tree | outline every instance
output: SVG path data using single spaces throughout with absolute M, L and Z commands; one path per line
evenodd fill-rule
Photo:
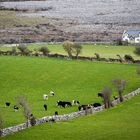
M 94 53 L 96 57 L 96 59 L 100 60 L 100 55 L 98 53 Z
M 22 44 L 23 45 L 20 45 L 17 47 L 21 53 L 21 55 L 27 55 L 31 52 L 30 51 L 26 46 Z
M 134 52 L 135 54 L 140 55 L 140 46 L 136 46 Z
M 63 45 L 64 50 L 67 52 L 69 57 L 72 57 L 73 49 L 74 43 L 69 41 L 65 41 Z
M 3 120 L 1 114 L 0 115 L 0 138 L 2 135 L 3 124 Z
M 73 46 L 73 52 L 74 52 L 76 57 L 79 57 L 77 56 L 81 53 L 82 47 L 83 46 L 77 43 L 74 43 Z
M 105 88 L 104 89 L 102 92 L 104 104 L 106 109 L 110 108 L 111 104 L 110 99 L 112 92 L 110 88 L 107 87 Z
M 133 62 L 133 64 L 135 60 L 134 59 L 131 55 L 127 55 L 127 53 L 124 57 L 125 61 L 128 62 Z
M 140 75 L 140 68 L 137 69 L 137 74 Z
M 18 102 L 18 103 L 22 108 L 23 106 L 23 112 L 25 119 L 26 117 L 27 122 L 27 126 L 29 126 L 28 121 L 29 120 L 30 122 L 30 117 L 32 113 L 31 114 L 31 109 L 29 103 L 27 101 L 27 97 L 24 95 L 20 95 L 22 96 L 19 96 L 16 98 Z
M 114 81 L 113 79 L 113 84 L 114 84 L 118 92 L 119 98 L 121 103 L 122 101 L 123 103 L 123 92 L 127 84 L 126 80 L 120 79 L 115 79 Z
M 43 46 L 38 50 L 44 54 L 42 55 L 47 55 L 51 52 L 49 50 L 46 46 Z

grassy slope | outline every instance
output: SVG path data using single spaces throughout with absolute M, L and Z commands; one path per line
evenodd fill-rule
M 106 111 L 101 112 L 94 115 L 92 115 L 81 117 L 77 119 L 63 122 L 59 122 L 52 124 L 45 124 L 34 127 L 4 138 L 2 139 L 7 140 L 26 140 L 24 139 L 33 140 L 39 140 L 37 139 L 44 140 L 63 140 L 61 139 L 68 140 L 119 140 L 136 140 L 140 139 L 140 124 L 139 126 L 140 120 L 140 113 L 139 109 L 140 101 L 140 96 L 137 96 L 132 99 L 121 104 L 116 107 L 110 109 Z
M 34 26 L 42 23 L 46 23 L 49 21 L 47 20 L 49 19 L 40 17 L 36 18 L 20 17 L 16 16 L 16 12 L 12 11 L 10 11 L 0 10 L 0 29 L 11 28 L 15 27 L 16 26 L 22 25 L 23 26 L 30 26 L 34 27 Z
M 18 124 L 25 121 L 21 110 L 18 112 L 14 112 L 12 108 L 13 105 L 16 104 L 15 97 L 20 94 L 24 94 L 28 96 L 29 101 L 32 106 L 33 113 L 36 117 L 40 117 L 48 115 L 52 115 L 57 109 L 60 114 L 67 113 L 77 111 L 77 107 L 73 107 L 64 109 L 56 108 L 56 100 L 64 100 L 71 101 L 74 99 L 80 100 L 81 104 L 85 104 L 97 102 L 101 102 L 101 98 L 97 98 L 97 93 L 101 91 L 105 86 L 109 86 L 113 88 L 113 94 L 117 94 L 111 83 L 112 79 L 120 77 L 125 79 L 129 82 L 125 93 L 127 93 L 139 87 L 139 78 L 136 74 L 136 69 L 139 65 L 123 64 L 101 63 L 86 61 L 72 61 L 57 59 L 42 58 L 26 57 L 15 57 L 1 56 L 0 59 L 0 108 L 2 113 L 3 111 L 3 116 L 5 120 L 4 127 L 13 125 Z M 56 92 L 56 96 L 51 98 L 47 101 L 48 106 L 48 110 L 46 113 L 43 109 L 42 105 L 43 107 L 44 102 L 42 97 L 44 93 L 48 93 L 50 90 L 54 90 Z M 4 103 L 9 100 L 12 104 L 11 108 L 5 108 Z
M 98 53 L 101 57 L 110 58 L 119 58 L 115 55 L 119 54 L 122 57 L 124 57 L 125 54 L 129 54 L 136 59 L 140 59 L 140 56 L 137 55 L 132 52 L 136 49 L 135 48 L 134 46 L 120 46 L 104 45 L 81 45 L 83 46 L 82 53 L 79 55 L 84 56 L 86 56 L 95 57 L 94 53 Z M 50 53 L 54 53 L 63 54 L 67 55 L 67 54 L 64 50 L 62 46 L 63 45 L 45 45 L 49 47 Z M 30 50 L 34 50 L 35 48 L 39 48 L 43 45 L 35 44 L 30 44 L 32 45 L 28 45 L 28 46 Z M 1 47 L 0 50 L 11 50 L 11 48 Z M 109 47 L 106 47 L 107 46 Z

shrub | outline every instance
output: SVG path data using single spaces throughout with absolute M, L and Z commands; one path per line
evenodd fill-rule
M 98 59 L 100 59 L 100 55 L 98 53 L 94 53 L 96 57 L 96 59 L 100 60 Z
M 134 52 L 135 54 L 140 55 L 140 46 L 136 46 Z
M 17 47 L 21 53 L 21 55 L 28 55 L 30 52 L 28 48 L 24 45 L 22 45 L 24 44 L 20 45 Z
M 125 61 L 129 61 L 134 62 L 134 58 L 130 55 L 125 55 L 124 57 Z
M 47 55 L 51 52 L 49 50 L 46 46 L 43 46 L 38 50 L 44 54 L 42 55 Z

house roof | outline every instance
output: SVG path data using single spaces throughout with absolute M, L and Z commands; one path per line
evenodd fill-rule
M 140 30 L 129 30 L 125 33 L 127 33 L 129 38 L 134 38 L 139 37 L 140 33 Z

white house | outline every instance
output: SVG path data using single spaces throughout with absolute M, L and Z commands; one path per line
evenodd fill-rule
M 129 30 L 127 31 L 125 30 L 122 36 L 122 41 L 125 41 L 129 43 L 140 43 L 140 30 Z

